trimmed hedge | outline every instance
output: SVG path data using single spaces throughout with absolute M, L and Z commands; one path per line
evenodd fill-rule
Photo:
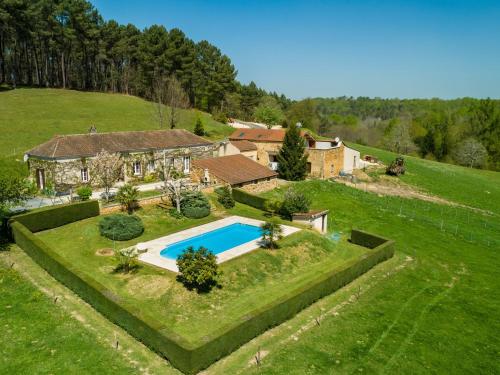
M 144 226 L 141 219 L 134 215 L 115 214 L 113 215 L 105 216 L 100 220 L 99 225 L 100 234 L 112 240 L 124 241 L 139 237 L 144 231 Z
M 204 344 L 194 349 L 193 360 L 199 370 L 207 367 L 212 363 L 222 357 L 229 354 L 242 345 L 272 327 L 278 325 L 291 318 L 303 309 L 319 299 L 328 295 L 354 280 L 379 263 L 392 257 L 394 253 L 394 241 L 387 241 L 380 246 L 338 268 L 333 269 L 328 273 L 320 275 L 307 285 L 290 291 L 285 295 L 269 304 L 253 311 L 242 317 L 241 321 L 214 333 L 205 339 Z
M 246 192 L 246 191 L 236 188 L 232 188 L 232 194 L 235 201 L 245 204 L 264 211 L 267 211 L 267 199 L 262 197 L 257 196 Z
M 376 248 L 377 246 L 381 245 L 386 242 L 391 241 L 383 237 L 366 232 L 356 229 L 352 229 L 351 234 L 351 242 L 358 245 L 372 249 Z
M 371 248 L 365 254 L 310 281 L 307 285 L 288 291 L 285 295 L 269 304 L 250 312 L 240 320 L 203 338 L 202 342 L 193 343 L 174 333 L 165 325 L 131 305 L 88 275 L 83 273 L 74 265 L 62 258 L 20 222 L 15 218 L 11 225 L 16 243 L 42 267 L 58 280 L 70 288 L 97 310 L 151 348 L 169 359 L 171 363 L 185 373 L 193 374 L 207 367 L 214 362 L 268 329 L 284 322 L 312 303 L 349 283 L 379 263 L 394 256 L 394 242 L 365 232 L 353 230 L 351 236 L 351 242 Z
M 33 210 L 27 213 L 12 217 L 10 221 L 16 221 L 22 224 L 29 229 L 33 233 L 62 226 L 73 222 L 100 215 L 98 200 L 91 200 L 76 203 L 53 206 Z
M 191 367 L 191 347 L 182 337 L 170 332 L 166 326 L 129 304 L 120 297 L 89 276 L 81 272 L 78 267 L 71 264 L 62 258 L 40 239 L 19 222 L 13 222 L 11 226 L 16 243 L 37 263 L 59 281 L 75 292 L 84 300 L 113 322 L 121 326 L 131 334 L 157 352 L 167 357 L 173 365 L 187 372 Z

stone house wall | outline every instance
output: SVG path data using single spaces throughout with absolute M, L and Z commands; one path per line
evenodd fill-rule
M 278 154 L 282 146 L 282 142 L 256 142 L 252 142 L 257 146 L 256 157 L 255 161 L 256 161 L 262 165 L 269 167 L 270 160 L 269 158 L 269 154 Z
M 174 167 L 179 171 L 184 172 L 183 157 L 189 156 L 192 159 L 214 157 L 214 147 L 211 145 L 163 150 L 152 152 L 146 152 L 126 153 L 122 154 L 123 164 L 121 176 L 120 180 L 127 182 L 137 183 L 145 181 L 150 182 L 158 180 L 163 172 L 161 167 L 166 159 L 167 163 L 173 162 Z M 57 187 L 66 186 L 78 187 L 84 185 L 90 185 L 94 186 L 90 162 L 92 158 L 86 158 L 62 160 L 46 160 L 33 157 L 29 159 L 29 171 L 31 177 L 35 182 L 37 178 L 36 173 L 37 169 L 44 169 L 45 177 L 45 184 L 51 183 Z M 89 168 L 89 183 L 82 182 L 81 177 L 81 168 Z M 141 174 L 134 174 L 133 164 L 137 161 L 141 162 Z M 155 171 L 148 171 L 148 162 L 152 160 L 155 162 Z
M 342 144 L 341 146 L 334 148 L 324 150 L 316 149 L 309 149 L 306 151 L 308 155 L 308 163 L 310 163 L 311 170 L 309 175 L 313 177 L 325 179 L 338 176 L 344 165 L 344 147 Z

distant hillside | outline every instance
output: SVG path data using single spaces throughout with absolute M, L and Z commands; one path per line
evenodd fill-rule
M 158 129 L 158 124 L 154 117 L 153 104 L 137 97 L 115 94 L 98 93 L 56 89 L 20 89 L 0 92 L 0 151 L 2 156 L 20 158 L 25 151 L 38 144 L 46 141 L 57 134 L 86 133 L 91 124 L 96 126 L 99 132 Z M 231 127 L 214 121 L 211 116 L 203 112 L 195 110 L 183 110 L 180 115 L 178 127 L 193 131 L 197 115 L 200 116 L 210 139 L 220 139 L 231 133 Z

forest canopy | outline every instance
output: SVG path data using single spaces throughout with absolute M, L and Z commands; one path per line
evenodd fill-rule
M 105 21 L 92 4 L 84 0 L 1 0 L 0 5 L 0 85 L 51 87 L 130 94 L 161 102 L 172 108 L 177 100 L 159 100 L 171 92 L 175 92 L 175 99 L 183 98 L 180 108 L 187 106 L 210 112 L 220 121 L 232 118 L 284 125 L 300 123 L 322 135 L 337 136 L 347 140 L 387 149 L 401 154 L 412 154 L 427 158 L 481 168 L 500 169 L 500 100 L 464 98 L 451 100 L 431 99 L 387 99 L 362 97 L 314 98 L 293 101 L 283 95 L 261 89 L 253 82 L 242 84 L 236 79 L 237 72 L 229 57 L 207 41 L 194 42 L 178 28 L 168 30 L 162 25 L 153 25 L 141 30 L 130 24 L 122 25 L 113 20 Z M 164 82 L 175 82 L 164 92 L 154 88 L 162 86 Z M 175 125 L 172 113 L 171 128 Z

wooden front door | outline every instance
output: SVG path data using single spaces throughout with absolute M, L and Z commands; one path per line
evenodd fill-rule
M 41 190 L 43 190 L 45 187 L 45 174 L 44 169 L 36 169 L 36 177 L 37 187 Z

